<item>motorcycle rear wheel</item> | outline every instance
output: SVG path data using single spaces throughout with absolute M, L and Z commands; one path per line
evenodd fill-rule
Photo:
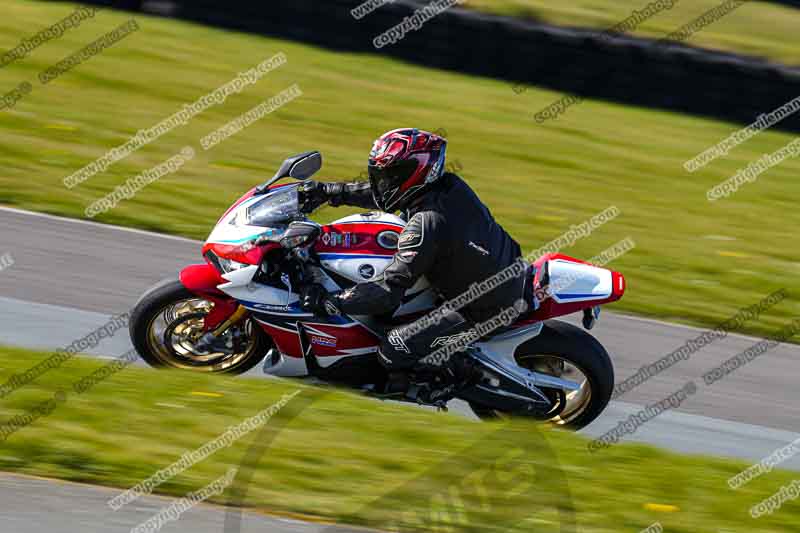
M 194 345 L 203 332 L 203 320 L 214 304 L 191 293 L 177 280 L 165 280 L 148 290 L 139 300 L 132 311 L 129 327 L 132 342 L 139 355 L 151 366 L 157 368 L 174 368 L 209 373 L 242 374 L 260 362 L 271 346 L 270 338 L 250 317 L 223 333 L 229 342 L 226 351 L 206 352 L 197 350 Z
M 557 377 L 580 382 L 581 389 L 565 395 L 543 389 L 545 393 L 552 392 L 551 397 L 557 402 L 564 402 L 556 407 L 554 416 L 543 420 L 548 423 L 573 430 L 581 429 L 597 418 L 606 407 L 612 396 L 614 385 L 614 372 L 611 360 L 605 349 L 595 338 L 576 326 L 561 321 L 551 320 L 546 322 L 540 334 L 519 346 L 515 354 L 515 358 L 520 366 Z M 479 418 L 486 420 L 492 420 L 514 416 L 514 413 L 507 413 L 470 401 L 470 407 Z

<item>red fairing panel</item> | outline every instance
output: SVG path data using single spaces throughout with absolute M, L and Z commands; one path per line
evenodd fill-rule
M 392 249 L 382 246 L 378 243 L 378 235 L 386 231 L 390 231 L 398 235 L 403 229 L 396 225 L 376 221 L 372 222 L 346 223 L 325 225 L 315 245 L 315 252 L 327 254 L 334 253 L 358 254 L 382 256 L 393 256 L 396 249 Z
M 206 263 L 187 266 L 180 272 L 179 277 L 182 284 L 191 292 L 199 295 L 214 294 L 224 296 L 224 293 L 217 288 L 221 284 L 228 283 L 225 279 L 221 277 L 215 268 Z
M 341 324 L 302 321 L 302 323 L 314 354 L 319 357 L 337 357 L 355 355 L 371 352 L 377 350 L 379 340 L 375 335 L 361 325 L 355 322 L 348 322 Z M 284 318 L 278 325 L 278 319 L 274 322 L 261 315 L 259 322 L 264 330 L 271 336 L 279 351 L 289 357 L 302 358 L 302 352 L 296 323 Z
M 280 352 L 288 357 L 303 358 L 299 337 L 297 331 L 291 331 L 263 322 L 258 322 L 259 324 L 271 338 Z
M 531 315 L 516 324 L 521 325 L 578 312 L 584 309 L 606 304 L 619 300 L 623 295 L 626 287 L 626 283 L 623 274 L 610 270 L 612 278 L 612 290 L 609 297 L 573 302 L 557 302 L 553 297 L 548 297 L 541 301 L 539 309 Z M 540 278 L 544 272 L 544 265 L 546 261 L 560 260 L 589 265 L 590 263 L 562 254 L 546 254 L 535 261 L 536 271 L 534 278 L 535 287 L 540 288 Z
M 265 254 L 272 249 L 281 247 L 279 243 L 269 243 L 260 246 L 256 246 L 251 242 L 247 242 L 237 245 L 214 243 L 207 243 L 203 246 L 202 253 L 205 258 L 208 251 L 212 251 L 219 257 L 236 261 L 240 263 L 251 265 L 259 265 Z
M 336 324 L 331 324 L 304 322 L 303 324 L 314 352 L 319 357 L 356 355 L 369 352 L 376 351 L 378 347 L 379 339 L 371 332 L 358 323 Z
M 218 289 L 217 286 L 226 282 L 213 267 L 207 264 L 199 264 L 186 267 L 180 272 L 179 279 L 186 289 L 199 297 L 214 303 L 214 307 L 204 320 L 204 327 L 206 331 L 213 329 L 229 317 L 238 308 L 238 303 L 233 299 Z

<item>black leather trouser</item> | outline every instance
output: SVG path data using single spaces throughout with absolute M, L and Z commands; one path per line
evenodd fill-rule
M 450 311 L 442 314 L 440 322 L 428 324 L 420 329 L 415 322 L 392 329 L 382 341 L 379 350 L 379 358 L 382 364 L 389 370 L 403 370 L 413 368 L 420 360 L 450 344 L 459 343 L 475 324 L 457 312 Z

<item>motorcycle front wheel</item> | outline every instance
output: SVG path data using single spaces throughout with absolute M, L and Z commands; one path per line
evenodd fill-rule
M 195 346 L 205 332 L 203 328 L 205 316 L 213 309 L 214 304 L 191 293 L 177 280 L 166 280 L 148 290 L 139 300 L 131 313 L 129 328 L 132 342 L 139 355 L 150 365 L 157 368 L 173 368 L 210 373 L 242 374 L 262 360 L 271 345 L 270 337 L 249 317 L 231 327 L 222 334 L 219 344 L 213 349 L 200 350 Z

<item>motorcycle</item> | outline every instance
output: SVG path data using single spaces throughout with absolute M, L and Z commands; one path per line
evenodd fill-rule
M 323 166 L 320 152 L 308 152 L 286 159 L 273 178 L 247 192 L 224 213 L 202 247 L 204 263 L 185 267 L 176 279 L 167 279 L 148 290 L 139 300 L 131 313 L 130 334 L 138 354 L 151 366 L 235 374 L 244 373 L 263 361 L 263 372 L 279 377 L 310 378 L 345 386 L 379 397 L 388 376 L 376 357 L 380 336 L 391 328 L 420 318 L 443 302 L 423 277 L 406 292 L 402 305 L 390 316 L 316 316 L 301 309 L 297 292 L 307 283 L 320 283 L 331 293 L 379 276 L 394 257 L 405 221 L 394 214 L 376 212 L 350 215 L 322 226 L 308 219 L 300 204 L 298 186 Z M 599 306 L 621 299 L 626 286 L 623 275 L 561 254 L 547 254 L 535 260 L 529 271 L 536 289 L 550 288 L 535 310 L 526 311 L 509 325 L 481 337 L 465 350 L 475 370 L 472 380 L 453 395 L 468 403 L 477 416 L 485 419 L 509 416 L 526 416 L 573 429 L 587 425 L 605 409 L 614 388 L 614 370 L 608 353 L 593 336 L 576 326 L 553 318 L 582 311 L 584 329 L 592 329 L 599 315 Z M 294 181 L 278 184 L 284 177 Z

